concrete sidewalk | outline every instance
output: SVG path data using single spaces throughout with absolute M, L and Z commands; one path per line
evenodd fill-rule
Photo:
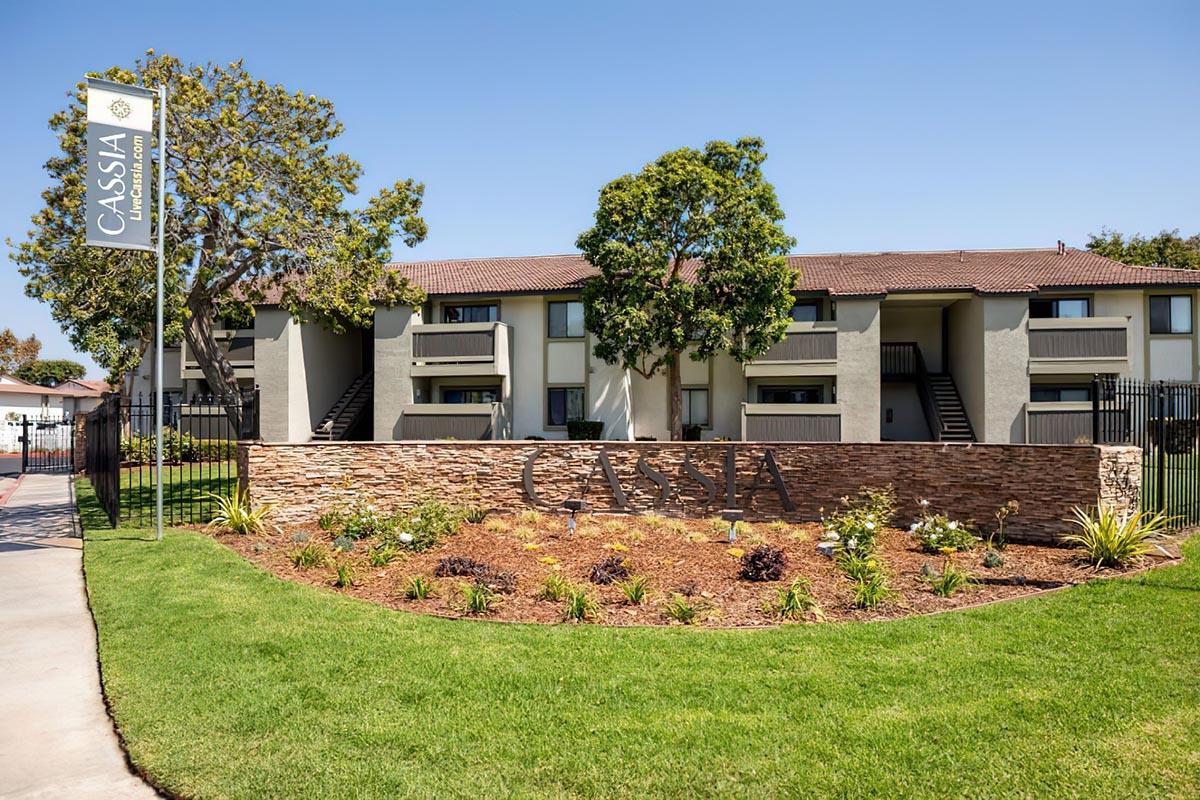
M 1 798 L 157 798 L 157 794 L 129 771 L 101 698 L 94 627 L 86 602 L 82 574 L 82 542 L 78 535 L 70 478 L 65 475 L 27 475 L 0 512 L 0 792 Z

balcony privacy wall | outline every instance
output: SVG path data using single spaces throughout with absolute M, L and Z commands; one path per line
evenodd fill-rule
M 747 519 L 813 520 L 861 487 L 894 485 L 899 502 L 897 524 L 904 527 L 916 516 L 921 497 L 955 518 L 989 524 L 996 509 L 1011 499 L 1021 502 L 1020 514 L 1009 522 L 1010 537 L 1018 541 L 1054 542 L 1064 531 L 1072 506 L 1092 506 L 1098 497 L 1120 506 L 1136 506 L 1140 489 L 1141 453 L 1138 448 L 1103 446 L 961 445 L 925 443 L 828 443 L 482 442 L 409 442 L 265 444 L 245 442 L 239 446 L 239 471 L 255 502 L 273 505 L 277 523 L 314 522 L 322 512 L 366 497 L 386 508 L 407 507 L 429 496 L 507 512 L 536 506 L 556 512 L 564 500 L 582 497 L 593 512 L 659 512 L 677 516 L 709 516 L 729 506 L 744 509 Z

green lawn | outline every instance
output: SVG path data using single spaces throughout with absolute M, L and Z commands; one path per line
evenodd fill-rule
M 188 463 L 164 465 L 164 519 L 177 524 L 208 521 L 214 513 L 214 503 L 209 494 L 230 495 L 236 490 L 237 480 L 236 460 L 224 461 Z M 154 467 L 150 465 L 121 468 L 121 525 L 128 526 L 152 525 L 154 520 L 155 492 Z
M 1100 582 L 1037 599 L 899 622 L 800 626 L 755 632 L 519 625 L 440 620 L 401 613 L 277 579 L 200 534 L 171 530 L 159 545 L 146 534 L 98 528 L 93 496 L 81 481 L 88 589 L 98 626 L 104 685 L 134 763 L 168 789 L 188 797 L 823 797 L 1198 797 L 1200 789 L 1200 538 L 1188 543 L 1188 562 L 1134 579 Z

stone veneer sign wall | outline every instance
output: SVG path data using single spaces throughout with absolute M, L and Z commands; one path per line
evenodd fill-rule
M 321 512 L 363 498 L 387 509 L 406 507 L 430 497 L 503 511 L 517 511 L 532 507 L 558 511 L 565 499 L 583 498 L 594 512 L 655 512 L 677 516 L 709 516 L 729 507 L 743 508 L 746 519 L 814 520 L 862 487 L 895 486 L 900 506 L 896 523 L 905 525 L 917 514 L 919 499 L 928 499 L 934 509 L 990 527 L 995 510 L 1012 498 L 1021 503 L 1020 514 L 1010 522 L 1010 537 L 1018 541 L 1052 541 L 1065 530 L 1072 507 L 1094 505 L 1098 497 L 1111 504 L 1136 505 L 1140 491 L 1141 451 L 1135 447 L 908 443 L 712 443 L 499 441 L 495 442 L 432 441 L 428 442 L 239 443 L 239 469 L 255 503 L 274 505 L 276 523 L 315 521 Z

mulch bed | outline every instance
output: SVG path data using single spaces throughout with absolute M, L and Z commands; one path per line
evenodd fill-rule
M 702 610 L 696 624 L 715 627 L 754 627 L 780 624 L 778 618 L 764 611 L 763 605 L 795 577 L 806 577 L 827 621 L 876 620 L 930 613 L 1022 596 L 1122 573 L 1088 566 L 1071 549 L 1011 544 L 1002 551 L 1003 565 L 990 569 L 982 567 L 983 547 L 953 556 L 955 565 L 970 571 L 978 582 L 947 599 L 934 594 L 922 572 L 923 564 L 941 570 L 943 556 L 925 554 L 906 532 L 890 528 L 881 535 L 877 557 L 885 563 L 898 597 L 874 611 L 854 608 L 852 584 L 816 546 L 822 529 L 816 524 L 756 524 L 732 546 L 710 520 L 684 520 L 629 516 L 581 516 L 576 534 L 569 535 L 561 515 L 491 515 L 481 524 L 463 523 L 460 532 L 423 553 L 405 553 L 385 567 L 371 566 L 366 557 L 371 541 L 359 541 L 351 552 L 337 556 L 352 563 L 357 584 L 347 589 L 333 589 L 333 565 L 303 569 L 293 566 L 289 554 L 304 536 L 328 544 L 333 537 L 315 525 L 295 526 L 258 536 L 213 535 L 249 560 L 285 579 L 324 587 L 396 609 L 449 617 L 464 617 L 459 586 L 466 578 L 436 578 L 437 596 L 423 601 L 406 600 L 402 591 L 412 575 L 433 576 L 437 562 L 448 556 L 467 556 L 515 577 L 516 587 L 486 619 L 554 624 L 563 620 L 563 603 L 535 598 L 552 570 L 588 590 L 602 607 L 597 622 L 612 625 L 671 625 L 661 608 L 667 599 L 679 593 Z M 591 566 L 615 554 L 626 558 L 631 573 L 648 578 L 648 598 L 639 606 L 627 605 L 619 588 L 589 583 Z M 747 551 L 764 542 L 783 549 L 788 563 L 781 581 L 750 582 L 739 578 L 740 561 L 732 547 Z

